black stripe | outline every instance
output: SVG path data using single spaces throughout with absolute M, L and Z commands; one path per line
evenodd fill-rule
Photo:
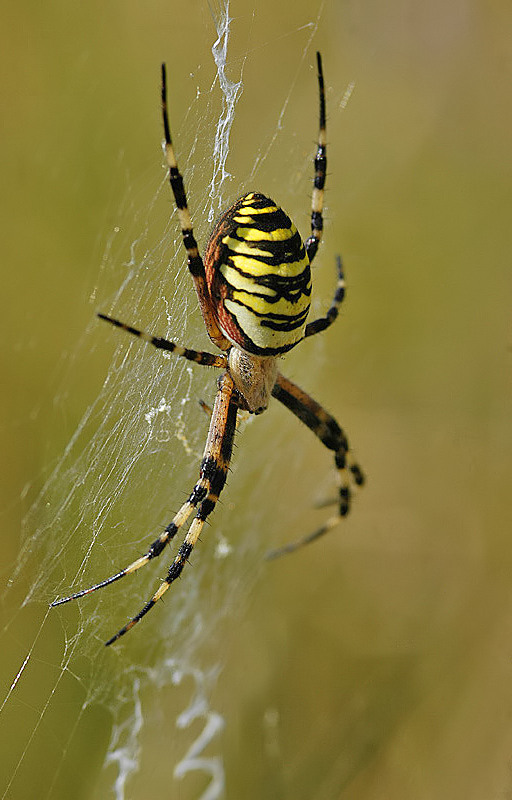
M 226 265 L 233 269 L 241 276 L 257 285 L 274 290 L 281 297 L 291 298 L 292 293 L 297 293 L 309 295 L 311 292 L 311 275 L 309 264 L 306 263 L 302 272 L 295 276 L 283 276 L 273 273 L 266 275 L 253 275 L 233 263 L 231 258 L 229 258 Z M 248 291 L 243 289 L 239 289 L 228 281 L 227 276 L 223 276 L 226 284 L 239 291 Z M 269 298 L 270 296 L 266 294 L 260 295 L 256 292 L 250 292 L 248 293 Z M 268 302 L 274 302 L 270 298 Z
M 348 449 L 348 444 L 338 423 L 330 415 L 326 420 L 321 420 L 315 412 L 309 408 L 301 401 L 278 384 L 275 385 L 272 391 L 272 395 L 281 402 L 318 436 L 325 446 L 335 452 L 336 465 L 340 468 L 345 467 L 345 454 Z
M 326 318 L 319 318 L 306 326 L 305 336 L 310 336 L 321 332 L 327 329 L 330 324 L 330 320 Z
M 293 304 L 298 303 L 303 296 L 309 297 L 311 293 L 311 287 L 304 288 L 300 287 L 292 291 L 287 291 L 280 287 L 277 288 L 271 287 L 274 291 L 274 295 L 267 294 L 249 290 L 237 289 L 229 284 L 228 285 L 235 292 L 243 292 L 252 297 L 260 298 L 270 305 L 275 304 L 284 299 Z M 233 298 L 229 292 L 228 298 L 246 307 L 253 313 L 263 318 L 267 316 L 281 318 L 292 316 L 287 313 L 275 315 L 272 311 L 258 312 L 254 311 L 249 304 L 244 303 L 242 299 Z M 300 314 L 309 312 L 309 306 L 307 311 Z
M 190 544 L 187 548 L 187 555 L 181 558 L 184 545 L 179 548 L 177 559 L 171 565 L 168 571 L 168 574 L 165 580 L 166 583 L 170 584 L 179 577 L 185 565 L 186 561 L 192 550 Z
M 270 198 L 260 193 L 257 192 L 253 193 L 251 198 L 246 195 L 242 196 L 232 207 L 238 209 L 242 207 L 247 208 L 251 208 L 261 209 L 271 205 L 276 206 L 278 205 Z
M 292 223 L 289 217 L 282 209 L 279 208 L 275 211 L 271 211 L 267 213 L 259 213 L 252 217 L 248 216 L 246 227 L 264 232 L 270 232 L 279 229 L 292 230 Z M 244 227 L 244 223 L 236 219 L 237 226 Z M 250 205 L 245 208 L 250 212 L 251 207 Z
M 291 322 L 300 324 L 307 316 L 309 312 L 309 307 L 302 311 L 296 314 L 290 314 L 286 313 L 282 314 L 268 311 L 262 312 L 255 311 L 254 309 L 240 301 L 233 299 L 232 302 L 242 306 L 255 316 L 262 320 L 262 324 L 264 324 L 263 320 L 274 320 L 276 323 L 281 322 Z
M 266 325 L 266 320 L 273 320 L 275 325 L 290 323 L 293 323 L 293 329 L 302 323 L 306 318 L 309 312 L 309 307 L 303 311 L 294 315 L 286 313 L 282 314 L 267 311 L 263 312 L 256 311 L 250 306 L 235 298 L 232 298 L 232 302 L 247 309 L 251 313 L 255 316 L 261 319 L 260 325 Z M 269 322 L 269 327 L 273 327 L 272 326 Z
M 207 487 L 203 486 L 196 485 L 192 491 L 189 497 L 189 501 L 194 507 L 205 498 L 208 492 Z
M 147 555 L 149 560 L 153 558 L 158 557 L 169 542 L 177 533 L 177 527 L 173 522 L 165 528 L 165 532 L 168 533 L 168 537 L 163 540 L 159 538 L 153 542 L 148 551 Z
M 209 484 L 209 491 L 214 494 L 219 495 L 226 481 L 226 468 L 218 463 L 215 457 L 209 457 L 204 459 L 201 468 L 201 475 Z M 229 450 L 229 456 L 231 452 L 231 447 Z
M 335 464 L 338 469 L 346 469 L 346 453 L 348 449 L 348 444 L 345 439 L 342 447 L 336 452 L 335 457 Z
M 228 465 L 231 459 L 238 409 L 236 402 L 231 402 L 228 409 L 226 424 L 224 435 L 221 445 L 221 455 L 226 465 Z
M 192 552 L 193 548 L 192 544 L 188 543 L 185 540 L 179 548 L 177 557 L 184 563 L 188 559 Z
M 350 507 L 350 501 L 351 495 L 349 487 L 340 487 L 339 494 L 339 498 L 340 502 L 339 507 L 339 513 L 342 517 L 347 515 L 349 511 Z
M 222 490 L 225 484 L 227 476 L 227 470 L 223 467 L 218 466 L 210 482 L 210 489 L 212 493 L 218 496 Z
M 203 459 L 201 466 L 200 473 L 201 477 L 211 482 L 212 479 L 218 467 L 218 463 L 216 459 L 212 456 L 208 456 Z
M 311 235 L 307 240 L 305 245 L 308 256 L 311 264 L 317 252 L 319 244 L 319 238 L 315 235 Z
M 200 364 L 210 366 L 214 365 L 217 358 L 214 354 L 212 354 L 205 352 L 199 352 L 186 348 L 185 347 L 184 357 L 191 361 L 195 361 Z
M 241 330 L 240 326 L 237 323 L 237 328 L 239 331 L 241 339 L 243 342 L 243 348 L 248 352 L 261 356 L 277 356 L 285 354 L 293 348 L 297 344 L 297 340 L 289 344 L 276 347 L 262 347 L 258 345 L 248 336 L 246 332 Z
M 176 345 L 173 343 L 163 338 L 159 337 L 152 337 L 151 342 L 154 346 L 160 349 L 172 352 L 176 349 Z
M 197 514 L 197 519 L 205 521 L 210 514 L 211 514 L 215 507 L 215 501 L 209 498 L 207 498 L 202 502 Z
M 350 466 L 350 471 L 354 478 L 356 485 L 361 486 L 365 483 L 365 478 L 363 473 L 359 466 L 354 464 Z
M 284 240 L 273 241 L 265 239 L 257 240 L 248 240 L 243 237 L 236 234 L 236 229 L 229 232 L 229 237 L 237 241 L 242 242 L 252 249 L 262 249 L 268 251 L 269 255 L 250 254 L 250 257 L 270 265 L 279 265 L 285 262 L 297 262 L 304 258 L 305 254 L 304 250 L 304 246 L 298 232 L 288 239 Z M 229 255 L 240 255 L 236 251 L 228 246 L 226 248 Z
M 167 90 L 166 71 L 166 67 L 165 63 L 162 63 L 161 68 L 162 83 L 161 84 L 161 100 L 163 116 L 164 130 L 165 140 L 167 144 L 171 144 L 171 138 L 168 118 L 167 111 Z
M 188 268 L 193 278 L 200 277 L 204 277 L 204 268 L 201 256 L 198 255 L 193 257 L 188 257 Z
M 319 113 L 320 119 L 320 129 L 325 128 L 326 121 L 325 104 L 325 98 L 324 83 L 322 63 L 321 55 L 318 50 L 316 54 L 317 60 L 318 83 L 319 85 L 320 109 Z
M 322 190 L 323 190 L 325 185 L 326 175 L 325 171 L 321 172 L 317 172 L 314 179 L 314 184 L 315 188 Z
M 177 207 L 181 210 L 187 208 L 186 194 L 185 194 L 183 178 L 176 167 L 171 167 L 169 177 L 171 188 L 172 189 Z
M 302 327 L 307 315 L 307 311 L 306 314 L 300 319 L 294 322 L 290 321 L 284 322 L 280 322 L 274 321 L 267 319 L 263 319 L 260 323 L 261 327 L 265 327 L 279 332 L 290 332 L 297 329 Z
M 182 232 L 184 245 L 187 250 L 191 250 L 197 248 L 197 242 L 193 234 L 192 229 L 183 229 Z
M 319 230 L 323 230 L 323 218 L 321 212 L 312 212 L 311 219 L 311 224 L 313 229 Z

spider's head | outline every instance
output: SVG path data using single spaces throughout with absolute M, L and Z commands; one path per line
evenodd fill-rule
M 230 349 L 228 357 L 228 368 L 237 389 L 246 402 L 247 408 L 251 413 L 260 414 L 267 408 L 277 376 L 277 357 L 262 357 L 254 355 L 235 346 Z

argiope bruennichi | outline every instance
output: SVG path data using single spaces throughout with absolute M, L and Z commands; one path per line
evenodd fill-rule
M 323 229 L 323 198 L 326 173 L 326 122 L 324 85 L 321 55 L 317 53 L 319 97 L 319 133 L 314 165 L 314 185 L 312 197 L 311 233 L 304 245 L 294 224 L 282 209 L 266 195 L 252 191 L 244 194 L 218 220 L 209 239 L 203 261 L 194 235 L 182 176 L 179 171 L 170 132 L 167 109 L 166 69 L 162 64 L 162 105 L 166 158 L 190 273 L 194 283 L 208 336 L 221 352 L 217 355 L 189 349 L 162 338 L 150 335 L 101 313 L 99 317 L 155 346 L 197 363 L 222 369 L 198 480 L 187 500 L 145 554 L 113 576 L 89 588 L 54 602 L 55 606 L 86 595 L 134 572 L 161 553 L 195 511 L 195 516 L 163 582 L 141 611 L 105 643 L 110 645 L 134 626 L 157 602 L 181 573 L 224 486 L 232 453 L 234 433 L 239 412 L 259 414 L 266 410 L 271 396 L 285 405 L 333 452 L 339 479 L 338 513 L 311 535 L 269 554 L 275 556 L 293 550 L 327 532 L 350 510 L 350 477 L 358 486 L 365 482 L 362 471 L 352 458 L 346 436 L 334 418 L 314 400 L 278 371 L 278 358 L 303 340 L 328 328 L 336 319 L 345 291 L 341 259 L 337 258 L 338 279 L 333 301 L 325 316 L 307 323 L 311 291 L 310 265 L 317 252 Z

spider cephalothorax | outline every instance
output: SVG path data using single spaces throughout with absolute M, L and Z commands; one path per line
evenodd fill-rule
M 162 64 L 162 106 L 166 153 L 171 188 L 174 196 L 190 273 L 193 279 L 205 325 L 210 339 L 222 352 L 218 355 L 189 349 L 168 340 L 150 335 L 109 316 L 98 314 L 101 318 L 159 348 L 200 364 L 222 369 L 211 420 L 198 480 L 187 500 L 144 555 L 110 578 L 51 604 L 59 605 L 108 585 L 134 572 L 159 555 L 183 527 L 195 509 L 195 516 L 162 584 L 140 612 L 107 641 L 108 646 L 134 626 L 157 602 L 181 573 L 224 486 L 232 454 L 233 440 L 239 412 L 262 413 L 273 396 L 289 409 L 333 452 L 339 480 L 338 513 L 311 535 L 273 552 L 273 556 L 293 550 L 327 532 L 348 512 L 350 504 L 350 478 L 359 486 L 365 481 L 362 472 L 352 458 L 346 436 L 334 418 L 306 393 L 277 371 L 277 359 L 305 338 L 325 330 L 336 318 L 345 292 L 341 258 L 337 258 L 338 281 L 333 301 L 326 315 L 307 324 L 311 291 L 310 265 L 317 252 L 323 229 L 323 196 L 326 172 L 325 101 L 321 56 L 317 53 L 319 97 L 319 136 L 314 162 L 315 170 L 311 218 L 311 234 L 304 244 L 291 219 L 268 196 L 255 192 L 244 193 L 218 220 L 209 239 L 203 262 L 194 235 L 183 180 L 178 168 L 171 137 L 167 111 L 166 70 Z

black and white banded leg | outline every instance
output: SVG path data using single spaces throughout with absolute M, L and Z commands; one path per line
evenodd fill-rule
M 350 509 L 351 494 L 350 483 L 351 479 L 358 487 L 364 484 L 364 474 L 353 458 L 346 435 L 334 418 L 304 391 L 279 373 L 272 395 L 297 416 L 320 440 L 327 448 L 333 451 L 339 482 L 338 505 L 338 513 L 312 533 L 298 540 L 271 551 L 267 558 L 273 558 L 292 552 L 322 536 L 337 525 L 342 517 L 346 516 Z
M 53 601 L 52 606 L 59 605 L 84 596 L 113 583 L 145 566 L 148 562 L 161 554 L 167 544 L 174 538 L 196 508 L 197 511 L 188 531 L 169 569 L 167 576 L 159 588 L 138 614 L 134 617 L 105 643 L 108 647 L 138 623 L 158 601 L 181 573 L 198 539 L 205 522 L 214 509 L 219 496 L 225 484 L 231 457 L 238 409 L 238 399 L 231 377 L 226 372 L 219 380 L 219 387 L 216 397 L 198 480 L 187 500 L 178 511 L 171 522 L 152 544 L 147 552 L 118 573 L 103 581 L 68 597 Z
M 201 365 L 223 368 L 227 368 L 227 357 L 223 355 L 218 355 L 203 351 L 198 351 L 179 345 L 164 338 L 154 336 L 102 313 L 97 313 L 99 318 L 110 323 L 114 326 L 123 330 L 135 336 L 159 349 L 169 352 Z
M 329 327 L 337 318 L 339 313 L 339 308 L 345 297 L 345 282 L 341 255 L 336 255 L 337 281 L 334 297 L 330 307 L 325 316 L 317 319 L 307 324 L 304 336 L 308 337 L 323 331 Z
M 161 102 L 165 141 L 165 149 L 166 159 L 169 170 L 169 181 L 177 209 L 183 242 L 187 255 L 188 268 L 194 283 L 201 311 L 209 338 L 222 350 L 229 349 L 230 343 L 222 333 L 213 311 L 207 284 L 204 264 L 194 234 L 183 179 L 178 167 L 177 160 L 171 136 L 167 104 L 167 87 L 166 66 L 162 63 L 161 72 Z
M 317 64 L 319 95 L 319 131 L 317 149 L 314 160 L 314 182 L 312 196 L 311 233 L 305 244 L 310 263 L 312 263 L 319 246 L 323 231 L 323 206 L 327 164 L 326 143 L 326 114 L 324 80 L 321 55 L 317 51 Z

